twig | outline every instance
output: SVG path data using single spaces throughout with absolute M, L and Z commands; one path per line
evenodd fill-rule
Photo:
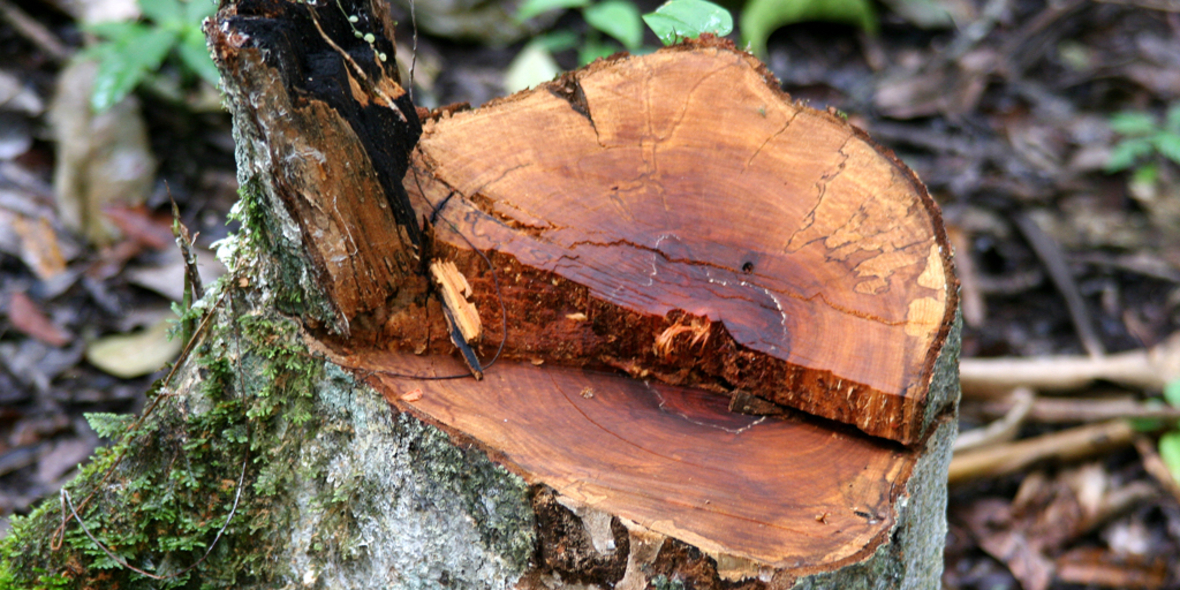
M 954 452 L 961 452 L 1015 439 L 1036 398 L 1035 392 L 1027 387 L 1020 387 L 1011 392 L 1010 397 L 1013 401 L 1012 406 L 1004 417 L 983 427 L 963 432 L 958 437 L 954 445 Z
M 1119 256 L 1101 252 L 1079 252 L 1068 255 L 1069 262 L 1087 264 L 1138 274 L 1168 282 L 1180 283 L 1180 271 L 1161 258 L 1144 252 Z M 1180 7 L 1180 0 L 1176 0 L 1178 9 Z
M 225 298 L 230 289 L 227 287 L 221 294 L 210 310 L 206 314 L 188 341 L 166 376 L 160 382 L 161 390 L 169 384 L 180 366 L 184 363 L 217 309 Z M 123 447 L 116 458 L 108 468 L 103 478 L 95 488 L 79 504 L 79 510 L 84 509 L 97 492 L 110 479 L 116 468 L 126 456 L 126 447 Z M 124 435 L 124 439 L 135 432 L 158 405 L 161 400 L 169 396 L 162 393 L 155 396 L 143 410 L 138 418 L 130 424 Z M 69 520 L 63 513 L 62 523 L 54 533 L 54 538 L 49 546 L 55 551 L 61 548 L 64 541 L 65 527 Z
M 188 229 L 180 220 L 180 214 L 178 206 L 172 196 L 169 189 L 169 197 L 172 206 L 173 220 L 172 232 L 182 256 L 185 273 L 185 289 L 191 298 L 190 303 L 203 297 L 204 291 L 200 274 L 198 269 L 196 252 L 193 246 L 195 236 L 191 235 Z
M 19 34 L 47 53 L 53 61 L 61 63 L 69 59 L 72 53 L 56 36 L 37 21 L 25 13 L 18 7 L 6 0 L 0 0 L 0 16 L 7 20 Z
M 1019 471 L 1035 463 L 1049 459 L 1070 461 L 1092 456 L 1118 447 L 1130 445 L 1136 433 L 1126 420 L 1115 420 L 1103 423 L 1083 426 L 1013 443 L 957 454 L 952 459 L 949 472 L 949 483 L 957 483 L 978 478 L 999 476 Z
M 1180 503 L 1180 484 L 1159 455 L 1150 440 L 1143 435 L 1135 438 L 1134 444 L 1142 459 L 1145 469 L 1151 477 L 1174 497 L 1176 501 Z
M 1056 241 L 1041 229 L 1034 219 L 1025 212 L 1018 212 L 1013 216 L 1015 223 L 1047 270 L 1051 279 L 1065 300 L 1066 305 L 1083 346 L 1093 358 L 1104 356 L 1105 351 L 1092 322 L 1084 300 L 1078 290 L 1073 277 L 1065 261 L 1065 256 Z
M 1098 2 L 1103 3 L 1124 5 L 1153 10 L 1175 13 L 1180 13 L 1180 1 L 1174 0 L 1097 0 Z
M 956 253 L 955 262 L 960 280 L 961 298 L 961 307 L 964 321 L 968 326 L 977 327 L 982 326 L 986 320 L 987 312 L 986 302 L 982 294 L 979 284 L 979 276 L 971 254 L 970 239 L 963 231 L 956 228 L 948 227 L 947 233 Z
M 1078 389 L 1100 379 L 1129 387 L 1153 390 L 1162 389 L 1167 383 L 1180 377 L 1180 331 L 1150 349 L 1141 349 L 1095 358 L 1075 356 L 1056 356 L 1028 358 L 961 359 L 960 372 L 964 396 L 979 399 L 995 398 L 1019 386 L 1027 386 L 1042 393 Z
M 413 90 L 415 78 L 417 52 L 418 44 L 418 31 L 415 8 L 415 0 L 409 0 L 412 29 L 413 33 L 412 38 L 411 64 L 409 70 L 408 92 L 409 92 L 410 101 L 413 102 Z
M 320 24 L 314 8 L 309 4 L 307 8 L 312 22 L 323 40 L 336 52 L 340 55 L 342 59 L 359 79 L 364 82 L 368 90 L 385 102 L 385 106 L 395 112 L 403 123 L 408 122 L 407 116 L 388 94 L 370 80 L 368 76 L 355 60 L 326 34 Z
M 1153 405 L 1128 397 L 1109 399 L 1091 397 L 1087 398 L 1064 398 L 1058 399 L 1039 397 L 1033 403 L 1025 418 L 1026 422 L 1049 424 L 1096 422 L 1122 418 L 1127 419 L 1147 419 L 1176 420 L 1180 419 L 1180 409 L 1162 404 Z M 976 405 L 977 412 L 987 415 L 1003 415 L 1011 412 L 1015 404 L 1010 400 L 996 400 Z

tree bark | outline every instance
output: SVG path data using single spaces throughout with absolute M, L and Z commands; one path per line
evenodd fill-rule
M 205 316 L 197 338 L 140 422 L 122 430 L 119 445 L 90 464 L 70 490 L 72 503 L 49 503 L 15 526 L 0 555 L 0 581 L 89 584 L 421 588 L 935 588 L 939 584 L 945 528 L 946 477 L 958 401 L 957 285 L 937 207 L 910 170 L 840 117 L 794 103 L 756 59 L 712 38 L 638 57 L 616 56 L 481 109 L 416 110 L 397 77 L 387 13 L 361 0 L 314 4 L 245 0 L 226 4 L 206 27 L 236 124 L 243 230 L 225 249 L 232 273 L 195 308 Z

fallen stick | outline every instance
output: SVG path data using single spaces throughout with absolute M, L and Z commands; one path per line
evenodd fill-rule
M 1135 439 L 1134 444 L 1142 459 L 1146 471 L 1160 486 L 1180 502 L 1180 482 L 1163 461 L 1156 449 L 1156 445 L 1145 436 L 1140 436 Z
M 1180 420 L 1180 409 L 1164 404 L 1153 404 L 1126 397 L 1110 399 L 1088 397 L 1084 398 L 1046 398 L 1042 397 L 1034 400 L 1024 420 L 1028 422 L 1051 424 L 1072 423 L 1090 423 L 1122 418 L 1136 419 Z M 972 404 L 970 411 L 987 416 L 1004 416 L 1010 412 L 1018 405 L 1020 401 L 1005 399 Z
M 1053 356 L 1033 358 L 994 358 L 990 359 L 968 358 L 961 359 L 960 374 L 964 398 L 994 399 L 1022 385 L 1043 392 L 1074 390 L 1084 387 L 1097 380 L 1103 380 L 1130 387 L 1154 390 L 1160 389 L 1170 381 L 1180 378 L 1180 334 L 1174 334 L 1151 349 L 1141 349 L 1094 358 L 1082 356 Z
M 956 453 L 951 463 L 948 481 L 953 484 L 984 477 L 994 477 L 1019 471 L 1035 463 L 1050 459 L 1072 461 L 1131 444 L 1136 433 L 1128 421 L 1114 420 L 1108 422 L 1078 427 L 1013 443 L 962 453 Z
M 999 419 L 984 426 L 961 432 L 955 442 L 954 447 L 954 452 L 964 452 L 971 449 L 986 447 L 999 443 L 1007 442 L 1015 439 L 1020 429 L 1036 400 L 1036 392 L 1023 386 L 1012 391 L 1009 397 L 1011 403 L 1007 412 Z

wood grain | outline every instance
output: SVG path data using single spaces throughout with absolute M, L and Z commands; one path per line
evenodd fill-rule
M 306 284 L 305 300 L 320 292 L 332 313 L 309 314 L 306 319 L 324 323 L 339 335 L 365 337 L 364 318 L 382 314 L 391 300 L 424 290 L 425 280 L 418 280 L 420 229 L 400 182 L 421 127 L 414 108 L 399 81 L 396 65 L 376 59 L 376 50 L 394 55 L 392 41 L 380 34 L 371 46 L 351 33 L 355 27 L 379 33 L 391 28 L 386 9 L 361 6 L 350 11 L 359 18 L 355 25 L 344 18 L 341 4 L 318 6 L 273 0 L 245 0 L 229 6 L 219 16 L 220 25 L 206 28 L 232 100 L 252 104 L 251 118 L 238 120 L 239 152 L 252 154 L 246 174 L 258 173 L 268 186 L 244 186 L 245 190 L 262 192 L 273 198 L 269 225 L 246 228 L 246 232 L 264 234 L 258 239 L 303 253 L 288 260 L 299 268 L 283 268 L 283 281 Z
M 497 324 L 498 300 L 481 261 L 470 255 L 470 247 L 497 253 L 500 275 L 531 293 L 521 301 L 509 298 L 509 315 L 556 318 L 584 313 L 594 334 L 616 333 L 615 340 L 587 345 L 586 329 L 571 327 L 550 349 L 590 349 L 590 359 L 550 353 L 549 360 L 571 363 L 603 362 L 636 375 L 721 391 L 739 389 L 909 445 L 922 437 L 933 413 L 926 405 L 931 368 L 945 340 L 957 301 L 957 286 L 938 209 L 911 171 L 840 118 L 790 101 L 760 62 L 716 40 L 600 63 L 474 111 L 442 114 L 428 121 L 404 183 L 413 203 L 426 215 L 438 207 L 434 253 L 456 259 L 472 281 L 485 327 Z M 534 334 L 561 330 L 525 321 L 509 338 L 507 352 L 520 358 L 547 354 L 528 343 Z M 627 319 L 596 324 L 593 304 L 575 305 L 587 299 L 616 307 L 610 317 Z
M 711 554 L 737 556 L 800 573 L 824 569 L 869 554 L 886 538 L 893 524 L 895 494 L 903 489 L 917 452 L 828 422 L 799 415 L 789 418 L 748 416 L 729 412 L 725 398 L 706 392 L 574 368 L 516 363 L 498 364 L 481 383 L 470 379 L 434 381 L 400 377 L 390 374 L 443 375 L 464 372 L 458 361 L 395 353 L 368 351 L 332 357 L 361 375 L 397 408 L 434 423 L 482 447 L 531 483 L 545 483 L 562 495 L 691 544 Z

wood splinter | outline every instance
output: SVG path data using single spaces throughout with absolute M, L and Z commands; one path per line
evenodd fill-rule
M 483 380 L 483 368 L 470 343 L 475 342 L 481 336 L 481 323 L 478 310 L 467 298 L 472 294 L 471 286 L 453 262 L 435 260 L 430 263 L 430 274 L 441 295 L 444 313 L 452 342 L 461 352 L 465 363 L 476 380 Z

